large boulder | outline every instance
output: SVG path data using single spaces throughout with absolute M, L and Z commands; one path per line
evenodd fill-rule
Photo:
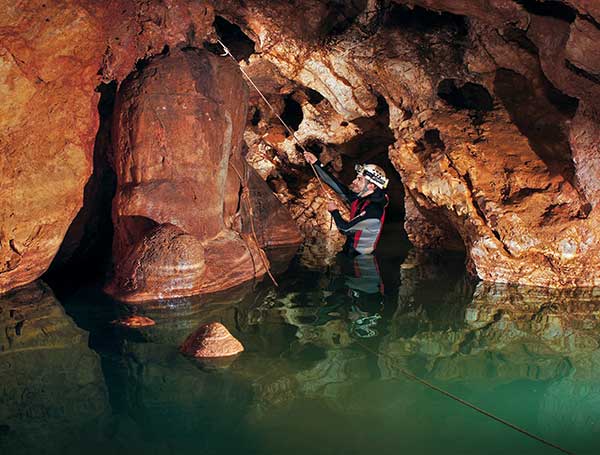
M 243 233 L 240 210 L 241 142 L 246 115 L 247 90 L 240 73 L 232 62 L 203 51 L 193 49 L 173 52 L 155 59 L 123 83 L 117 96 L 114 121 L 115 169 L 118 180 L 117 192 L 113 202 L 113 218 L 115 233 L 113 245 L 114 275 L 107 288 L 110 293 L 123 300 L 134 301 L 178 297 L 221 290 L 262 275 L 266 271 L 260 250 L 252 235 Z

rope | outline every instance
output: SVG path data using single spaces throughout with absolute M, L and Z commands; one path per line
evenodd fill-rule
M 399 368 L 398 371 L 408 378 L 444 395 L 449 398 L 504 425 L 533 439 L 566 454 L 575 455 L 574 453 L 564 448 L 530 432 L 475 405 L 441 388 L 434 385 L 403 368 Z M 393 361 L 397 359 L 383 352 L 374 350 L 363 343 L 359 340 L 356 340 L 358 344 L 368 351 L 376 355 L 381 355 Z
M 574 453 L 559 446 L 532 433 L 473 404 L 441 388 L 436 386 L 425 380 L 402 368 L 398 369 L 404 376 L 446 396 L 451 399 L 484 415 L 508 427 L 563 453 L 571 455 L 575 455 Z M 225 53 L 222 55 L 231 57 L 247 80 L 258 93 L 273 113 L 282 124 L 294 140 L 304 152 L 308 152 L 298 139 L 295 134 L 275 110 L 271 104 L 233 56 L 228 48 L 221 40 L 217 39 L 217 41 L 223 48 Z M 359 341 L 358 342 L 361 346 L 375 355 L 383 355 L 394 361 L 394 358 L 386 354 L 374 350 Z M 330 199 L 317 172 L 313 164 L 309 162 L 312 170 L 315 175 L 324 194 Z M 252 219 L 252 210 L 250 206 L 249 208 L 252 230 L 255 240 L 258 244 Z M 275 280 L 267 266 L 267 271 L 276 286 L 277 284 Z M 241 181 L 243 181 L 239 172 L 232 164 Z M 261 258 L 263 258 L 264 253 L 261 248 Z
M 239 179 L 242 186 L 242 195 L 241 199 L 245 202 L 247 211 L 249 215 L 252 234 L 257 246 L 259 251 L 259 255 L 268 274 L 275 286 L 278 287 L 278 284 L 270 270 L 270 266 L 267 259 L 266 254 L 260 246 L 256 233 L 253 219 L 254 219 L 252 206 L 249 199 L 249 191 L 247 183 L 247 178 L 242 178 L 241 174 L 235 166 L 234 166 L 230 160 L 229 163 L 236 173 Z
M 241 66 L 224 43 L 219 39 L 216 41 L 223 47 L 224 51 L 223 56 L 229 56 L 237 65 L 242 73 L 255 90 L 256 90 L 266 104 L 288 132 L 304 153 L 308 153 L 308 151 L 298 139 L 293 130 L 290 128 L 276 111 L 271 104 L 256 85 L 250 77 Z M 313 164 L 309 162 L 312 170 L 316 177 L 325 197 L 329 200 L 331 199 L 326 191 L 322 181 L 317 172 Z

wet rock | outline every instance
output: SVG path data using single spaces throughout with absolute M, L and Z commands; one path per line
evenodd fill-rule
M 135 315 L 127 317 L 113 321 L 113 324 L 125 327 L 133 328 L 146 327 L 155 325 L 155 321 L 147 317 L 143 316 Z
M 321 268 L 333 263 L 335 254 L 342 250 L 346 237 L 339 232 L 327 208 L 328 200 L 336 201 L 343 218 L 349 219 L 349 210 L 335 192 L 325 185 L 321 186 L 316 178 L 312 178 L 309 182 L 300 192 L 297 198 L 288 202 L 288 206 L 292 215 L 305 237 L 305 242 L 301 251 L 301 260 L 304 265 L 310 268 Z
M 260 56 L 301 87 L 308 87 L 325 98 L 315 106 L 330 105 L 346 124 L 360 116 L 374 116 L 373 94 L 378 93 L 389 106 L 389 125 L 396 139 L 388 154 L 405 185 L 407 204 L 406 230 L 417 247 L 466 249 L 470 272 L 485 280 L 559 287 L 598 285 L 596 239 L 596 139 L 598 84 L 594 77 L 596 66 L 593 52 L 586 53 L 591 59 L 584 63 L 580 57 L 595 35 L 593 24 L 584 18 L 572 22 L 570 8 L 542 9 L 498 0 L 491 2 L 410 1 L 428 10 L 395 7 L 378 20 L 367 21 L 360 13 L 355 22 L 321 47 L 292 28 L 283 27 L 273 19 L 275 11 L 263 12 L 261 0 L 249 3 L 225 2 L 218 8 L 242 25 L 249 36 L 260 36 L 265 52 Z M 307 121 L 301 135 L 323 142 L 337 137 L 325 123 Z M 276 11 L 293 19 L 298 12 L 279 3 Z M 280 137 L 269 146 L 283 151 L 289 138 Z M 509 83 L 501 83 L 505 67 L 516 73 Z M 571 2 L 574 7 L 591 14 L 588 3 Z M 319 37 L 324 24 L 315 19 L 313 33 Z M 287 170 L 274 162 L 269 175 Z M 512 26 L 499 25 L 509 16 Z M 452 13 L 439 16 L 427 10 Z M 311 116 L 310 109 L 303 109 L 303 115 Z M 365 35 L 365 23 L 372 26 Z M 563 64 L 570 58 L 572 66 Z M 528 92 L 526 99 L 517 97 Z
M 303 236 L 297 224 L 288 210 L 273 193 L 269 187 L 253 168 L 246 166 L 248 176 L 247 180 L 248 194 L 248 199 L 242 201 L 244 208 L 243 223 L 248 234 L 256 235 L 259 247 L 264 248 L 271 248 L 298 245 L 303 241 Z
M 204 358 L 225 357 L 238 354 L 244 350 L 242 344 L 230 334 L 226 327 L 217 322 L 204 325 L 199 328 L 185 340 L 180 349 L 184 354 L 198 358 Z

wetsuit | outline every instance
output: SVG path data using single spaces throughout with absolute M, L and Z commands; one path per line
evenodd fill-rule
M 325 169 L 325 165 L 318 160 L 314 165 L 317 172 L 322 179 L 327 184 L 346 201 L 351 204 L 350 221 L 344 220 L 337 209 L 331 212 L 337 227 L 347 238 L 344 250 L 351 253 L 366 254 L 372 253 L 375 249 L 381 233 L 389 200 L 387 194 L 377 187 L 374 192 L 364 197 L 360 197 L 339 181 Z

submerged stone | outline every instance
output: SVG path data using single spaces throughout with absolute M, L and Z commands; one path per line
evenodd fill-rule
M 151 326 L 156 325 L 155 321 L 150 318 L 136 315 L 133 315 L 128 317 L 123 318 L 113 321 L 113 324 L 125 327 L 135 328 Z

